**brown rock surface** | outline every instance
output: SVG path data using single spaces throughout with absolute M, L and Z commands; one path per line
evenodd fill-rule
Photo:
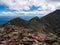
M 2 31 L 2 35 L 0 35 L 0 40 L 1 38 L 0 43 L 0 45 L 51 45 L 55 42 L 57 41 L 54 40 L 49 40 L 51 39 L 46 40 L 48 36 L 49 35 L 37 32 L 34 32 L 33 30 L 21 27 L 19 27 L 19 28 L 9 24 L 8 26 L 4 28 L 6 30 Z M 10 27 L 9 28 L 9 26 L 10 26 Z

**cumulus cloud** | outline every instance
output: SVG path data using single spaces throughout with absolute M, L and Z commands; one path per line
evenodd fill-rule
M 30 5 L 28 1 L 29 0 L 7 0 L 9 1 L 6 0 L 2 1 L 4 0 L 0 0 L 0 2 L 7 5 L 7 7 L 8 5 L 10 9 L 15 10 L 20 10 L 27 9 L 25 10 L 29 9 L 29 5 Z
M 45 15 L 57 9 L 60 9 L 60 0 L 0 0 L 0 4 L 4 4 L 10 7 L 8 8 L 11 10 L 17 10 L 17 12 L 12 12 L 14 13 L 10 12 L 2 12 L 3 14 L 13 14 L 14 15 L 23 14 L 27 15 L 25 14 L 35 14 L 39 15 L 37 14 L 44 15 Z M 24 10 L 29 10 L 32 5 L 40 7 L 39 9 L 34 11 L 28 12 L 21 11 Z M 41 7 L 41 11 L 40 9 Z M 0 12 L 0 13 L 1 13 L 1 12 Z
M 47 1 L 54 2 L 60 2 L 60 0 L 49 0 Z

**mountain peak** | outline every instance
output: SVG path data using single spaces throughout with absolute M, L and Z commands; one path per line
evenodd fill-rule
M 36 16 L 37 17 L 33 17 L 36 19 L 40 18 Z
M 18 17 L 13 19 L 14 20 L 24 20 Z
M 60 15 L 60 9 L 58 9 L 53 12 L 55 13 L 59 13 Z
M 54 17 L 55 18 L 60 17 L 60 9 L 59 11 L 58 9 L 54 11 L 43 17 L 45 18 L 46 17 L 53 18 Z
M 35 22 L 40 20 L 39 17 L 35 17 L 31 19 L 30 22 L 33 22 L 31 21 Z
M 9 23 L 16 26 L 22 26 L 22 27 L 26 27 L 27 24 L 27 21 L 24 20 L 18 17 L 11 20 L 9 22 L 7 22 L 7 24 L 4 24 L 6 25 L 9 24 Z M 4 25 L 3 26 L 4 26 Z
M 14 19 L 21 19 L 18 17 L 16 18 Z
M 56 11 L 60 11 L 60 9 L 56 9 L 58 10 L 54 10 Z

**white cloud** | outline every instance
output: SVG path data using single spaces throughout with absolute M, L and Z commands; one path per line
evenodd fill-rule
M 20 10 L 27 9 L 25 10 L 29 9 L 29 5 L 28 2 L 29 4 L 28 0 L 7 0 L 9 1 L 5 0 L 0 0 L 0 2 L 7 5 L 7 7 L 8 5 L 10 9 L 15 10 Z
M 41 12 L 37 11 L 29 12 L 23 12 L 25 11 L 19 12 L 20 11 L 16 12 L 18 11 L 11 13 L 13 12 L 0 12 L 0 15 L 7 16 L 7 15 L 12 16 L 12 15 L 15 16 L 20 16 L 18 15 L 23 16 L 21 15 L 28 16 L 26 15 L 31 16 L 29 15 L 33 16 L 31 15 L 38 16 L 36 15 L 40 16 L 38 15 L 43 15 L 43 14 L 42 10 Z
M 40 14 L 45 15 L 57 9 L 60 9 L 60 0 L 0 0 L 0 4 L 4 4 L 10 7 L 9 8 L 9 9 L 14 10 L 19 10 L 16 12 L 3 12 L 1 13 L 0 11 L 1 15 L 2 13 L 7 15 L 9 14 L 13 15 L 11 14 L 16 15 L 22 14 L 21 13 L 26 15 L 26 14 L 30 15 L 28 14 L 38 14 L 36 15 Z M 40 10 L 39 12 L 40 8 L 38 10 L 31 12 L 24 12 L 20 10 L 29 10 L 31 8 L 29 7 L 33 5 L 41 7 L 41 12 Z

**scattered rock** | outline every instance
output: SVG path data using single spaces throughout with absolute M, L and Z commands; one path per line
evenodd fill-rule
M 0 45 L 59 45 L 59 43 L 56 43 L 57 41 L 55 39 L 52 39 L 51 37 L 49 39 L 47 34 L 43 34 L 43 33 L 35 32 L 32 30 L 31 29 L 23 28 L 23 27 L 20 28 L 20 27 L 18 29 L 17 28 L 15 28 L 15 26 L 11 25 L 9 23 L 10 27 L 9 26 L 5 28 L 5 30 L 1 33 L 1 35 L 0 35 L 0 39 L 2 39 L 0 40 Z M 8 29 L 8 28 L 10 28 Z M 7 33 L 6 32 L 7 32 Z

